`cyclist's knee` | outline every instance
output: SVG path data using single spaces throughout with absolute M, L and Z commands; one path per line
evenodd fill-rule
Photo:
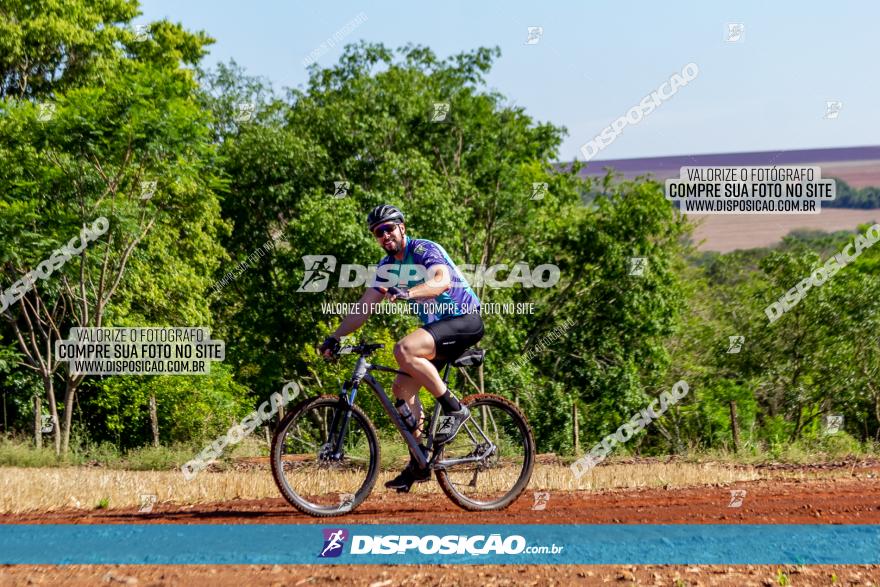
M 398 362 L 405 361 L 409 359 L 412 355 L 413 348 L 411 344 L 404 339 L 396 343 L 393 350 L 394 355 Z

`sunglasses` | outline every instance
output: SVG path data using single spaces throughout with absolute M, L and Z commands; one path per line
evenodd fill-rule
M 385 224 L 378 227 L 373 231 L 374 237 L 380 238 L 391 232 L 395 230 L 398 225 L 393 223 L 388 223 L 390 224 Z

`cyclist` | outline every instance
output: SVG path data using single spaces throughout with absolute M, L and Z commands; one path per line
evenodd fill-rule
M 424 386 L 440 404 L 444 415 L 435 437 L 436 445 L 448 443 L 455 437 L 461 426 L 471 416 L 468 408 L 457 400 L 446 387 L 438 371 L 447 362 L 454 360 L 483 337 L 484 329 L 479 311 L 480 301 L 441 245 L 426 239 L 414 239 L 407 236 L 403 213 L 392 205 L 379 205 L 367 215 L 367 226 L 387 255 L 379 263 L 376 276 L 352 312 L 345 317 L 338 328 L 321 344 L 320 351 L 326 358 L 332 356 L 340 348 L 340 338 L 360 328 L 365 322 L 376 304 L 383 300 L 408 300 L 423 322 L 422 326 L 396 343 L 393 353 L 401 370 L 410 376 L 398 375 L 392 387 L 398 409 L 406 403 L 416 424 L 413 434 L 420 441 L 423 412 L 418 396 L 419 389 Z M 384 486 L 406 493 L 414 483 L 428 481 L 431 471 L 419 468 L 415 457 L 411 456 L 410 462 L 398 476 Z M 423 452 L 427 451 L 425 444 L 420 444 Z

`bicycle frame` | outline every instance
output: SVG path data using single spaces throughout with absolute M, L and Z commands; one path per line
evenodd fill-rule
M 364 355 L 359 355 L 352 377 L 344 383 L 340 392 L 340 398 L 344 400 L 349 409 L 344 411 L 338 435 L 336 433 L 340 412 L 336 412 L 330 427 L 330 439 L 333 439 L 333 453 L 336 458 L 341 458 L 342 443 L 351 417 L 351 407 L 354 403 L 361 381 L 366 382 L 376 395 L 386 413 L 405 441 L 421 468 L 429 467 L 429 462 L 419 449 L 419 443 L 406 426 L 402 418 L 381 385 L 369 372 L 379 371 L 411 376 L 405 372 L 380 365 L 369 363 Z M 437 425 L 440 412 L 440 403 L 435 401 L 430 430 L 427 435 L 427 448 L 431 450 L 433 442 L 433 432 Z M 434 466 L 441 467 L 481 460 L 482 456 L 475 456 L 441 461 Z M 479 426 L 475 426 L 481 435 L 492 449 L 496 448 Z M 447 382 L 451 363 L 446 363 L 442 377 L 445 385 Z M 474 439 L 469 430 L 465 431 Z

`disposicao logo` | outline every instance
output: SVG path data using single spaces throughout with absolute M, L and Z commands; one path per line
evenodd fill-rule
M 370 554 L 406 554 L 408 550 L 417 550 L 419 554 L 428 555 L 438 554 L 442 555 L 467 554 L 477 556 L 493 553 L 499 555 L 510 555 L 519 554 L 526 550 L 526 541 L 524 537 L 517 535 L 508 536 L 504 538 L 499 534 L 464 536 L 451 535 L 443 536 L 431 535 L 427 536 L 403 535 L 369 536 L 355 535 L 352 540 L 351 555 Z
M 425 536 L 411 535 L 366 535 L 350 534 L 347 530 L 339 528 L 323 529 L 324 545 L 319 558 L 339 557 L 344 551 L 346 541 L 351 537 L 348 555 L 405 555 L 409 554 L 428 555 L 462 555 L 481 556 L 490 555 L 549 554 L 556 555 L 563 552 L 564 546 L 550 545 L 538 545 L 528 546 L 525 537 L 518 535 L 503 536 L 497 533 L 471 536 L 463 535 L 429 535 Z
M 334 528 L 322 529 L 324 540 L 323 548 L 318 558 L 323 558 L 338 557 L 342 554 L 345 541 L 349 535 L 348 531 L 344 529 Z
M 302 257 L 306 267 L 306 269 L 303 280 L 296 292 L 302 292 L 315 293 L 325 291 L 336 266 L 336 257 L 329 255 L 306 255 Z
M 541 264 L 532 269 L 526 262 L 519 262 L 512 265 L 504 264 L 497 264 L 490 266 L 466 264 L 453 266 L 456 270 L 452 276 L 452 284 L 464 286 L 480 287 L 484 284 L 492 288 L 508 288 L 518 284 L 526 288 L 551 288 L 559 282 L 561 274 L 559 267 L 553 264 Z M 440 265 L 425 266 L 420 264 L 395 264 L 380 265 L 341 264 L 337 284 L 338 288 L 354 288 L 364 286 L 370 287 L 377 286 L 384 288 L 409 284 L 414 281 L 436 279 Z M 318 293 L 326 291 L 336 271 L 337 263 L 336 257 L 331 255 L 305 255 L 302 257 L 305 268 L 303 279 L 297 291 L 299 293 Z M 496 273 L 509 270 L 506 279 L 500 280 Z M 419 246 L 414 250 L 419 253 Z

